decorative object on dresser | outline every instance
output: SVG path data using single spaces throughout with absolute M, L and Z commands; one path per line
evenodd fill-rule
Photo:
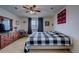
M 14 27 L 15 31 L 17 31 L 17 27 Z
M 25 37 L 23 36 L 27 37 L 28 36 L 27 31 L 23 30 L 19 30 L 18 33 L 19 31 L 20 37 Z

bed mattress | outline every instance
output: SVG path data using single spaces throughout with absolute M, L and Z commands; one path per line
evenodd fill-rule
M 69 36 L 65 35 L 61 33 L 55 32 L 35 32 L 30 35 L 25 43 L 25 44 L 24 48 L 28 50 L 29 49 L 59 49 L 63 48 L 63 49 L 67 48 L 71 48 L 70 47 L 72 44 Z

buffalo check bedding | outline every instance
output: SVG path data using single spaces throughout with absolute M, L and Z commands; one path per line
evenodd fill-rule
M 58 32 L 33 32 L 27 39 L 27 41 L 25 43 L 25 47 L 23 48 L 28 49 L 30 49 L 28 47 L 32 45 L 32 46 L 45 45 L 55 45 L 56 47 L 56 45 L 69 46 L 71 45 L 71 41 L 69 36 L 63 34 Z

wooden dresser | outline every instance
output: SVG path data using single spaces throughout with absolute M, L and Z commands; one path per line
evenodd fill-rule
M 13 42 L 19 39 L 19 38 L 26 37 L 29 35 L 24 31 L 22 32 L 16 31 L 14 32 L 4 33 L 0 34 L 0 49 L 4 48 L 4 47 Z
M 19 33 L 17 32 L 14 32 L 10 33 L 4 33 L 0 34 L 0 49 L 4 48 L 4 47 L 18 39 L 19 39 Z

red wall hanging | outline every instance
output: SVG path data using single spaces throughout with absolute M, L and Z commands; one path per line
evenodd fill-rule
M 59 13 L 57 15 L 57 24 L 61 24 L 66 23 L 66 9 L 63 10 Z

